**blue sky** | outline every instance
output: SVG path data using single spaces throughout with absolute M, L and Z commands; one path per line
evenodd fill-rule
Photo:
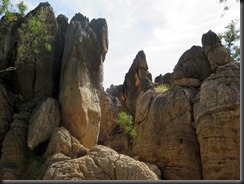
M 240 19 L 240 4 L 233 0 L 228 0 L 227 5 L 229 5 L 230 9 L 225 16 L 221 18 L 223 11 L 224 4 L 219 4 L 217 0 L 48 0 L 53 8 L 56 16 L 63 14 L 67 16 L 70 20 L 75 14 L 79 12 L 91 20 L 94 18 L 105 18 L 108 24 L 109 44 L 109 49 L 104 64 L 104 84 L 105 90 L 111 84 L 118 85 L 123 83 L 125 74 L 127 73 L 138 51 L 144 50 L 148 62 L 149 70 L 154 78 L 160 74 L 164 74 L 168 72 L 172 72 L 180 57 L 183 53 L 194 45 L 201 45 L 201 40 L 202 34 L 206 33 L 210 29 L 217 33 L 223 32 L 226 25 L 233 19 Z M 42 1 L 36 0 L 25 0 L 30 10 L 34 9 Z

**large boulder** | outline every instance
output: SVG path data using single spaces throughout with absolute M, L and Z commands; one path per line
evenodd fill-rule
M 202 165 L 202 169 L 203 179 L 212 180 L 225 180 L 240 179 L 240 72 L 239 63 L 232 62 L 217 68 L 216 70 L 216 74 L 212 74 L 203 82 L 200 92 L 196 98 L 196 102 L 194 105 L 194 116 L 197 138 L 200 146 L 200 150 Z
M 111 148 L 99 145 L 100 146 L 95 146 L 89 150 L 88 154 L 82 157 L 75 159 L 69 159 L 63 157 L 64 161 L 55 162 L 48 167 L 42 178 L 42 179 L 47 180 L 158 180 L 157 175 L 151 171 L 145 163 L 135 160 L 125 155 L 119 154 L 113 150 Z
M 210 66 L 206 57 L 204 54 L 204 50 L 202 47 L 198 46 L 192 46 L 190 49 L 183 53 L 184 54 L 180 57 L 178 62 L 174 68 L 174 70 L 172 76 L 172 83 L 174 86 L 191 87 L 200 87 L 200 86 L 204 80 L 205 79 L 210 75 L 212 71 L 211 72 Z
M 53 131 L 50 138 L 47 149 L 46 150 L 44 156 L 45 159 L 47 159 L 52 156 L 56 154 L 61 153 L 73 159 L 74 158 L 78 158 L 78 157 L 86 155 L 88 151 L 84 146 L 80 144 L 78 140 L 72 136 L 70 134 L 64 127 L 58 127 L 53 130 Z
M 158 165 L 161 170 L 163 176 L 162 177 L 166 179 L 201 179 L 201 162 L 199 148 L 193 123 L 193 117 L 192 113 L 193 109 L 192 105 L 194 96 L 197 94 L 197 90 L 193 88 L 175 88 L 163 93 L 157 93 L 153 90 L 149 90 L 144 93 L 141 93 L 137 101 L 137 107 L 136 111 L 135 122 L 138 126 L 138 134 L 133 143 L 132 148 L 133 153 L 139 156 L 139 160 L 141 160 Z
M 33 149 L 36 147 L 41 143 L 49 139 L 50 136 L 54 128 L 58 127 L 60 123 L 60 110 L 58 102 L 55 99 L 51 98 L 47 98 L 43 103 L 34 110 L 29 120 L 28 137 L 27 141 L 29 149 Z
M 99 92 L 103 90 L 102 82 L 103 80 L 103 64 L 108 47 L 107 28 L 107 24 L 105 19 L 94 19 L 90 22 L 86 17 L 78 13 L 72 19 L 67 30 L 65 44 L 61 73 L 60 86 L 59 101 L 61 105 L 62 125 L 70 132 L 72 136 L 76 137 L 84 146 L 89 148 L 93 146 L 97 143 L 100 125 L 101 116 L 101 112 L 99 100 Z

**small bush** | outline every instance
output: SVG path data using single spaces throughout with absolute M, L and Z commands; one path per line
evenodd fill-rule
M 155 91 L 158 93 L 164 93 L 170 89 L 170 85 L 166 84 L 162 84 L 160 85 L 156 87 L 155 86 Z
M 137 127 L 134 126 L 133 121 L 133 117 L 124 112 L 121 112 L 118 114 L 117 123 L 119 126 L 121 128 L 133 139 L 137 136 L 138 132 Z

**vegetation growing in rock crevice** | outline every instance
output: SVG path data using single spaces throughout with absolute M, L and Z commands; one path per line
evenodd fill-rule
M 163 84 L 159 85 L 154 88 L 157 94 L 158 93 L 163 93 L 167 92 L 170 88 L 170 85 L 166 84 Z
M 33 59 L 34 61 L 36 56 L 40 51 L 40 47 L 43 46 L 49 51 L 51 51 L 52 47 L 50 43 L 51 42 L 53 38 L 48 33 L 48 28 L 46 23 L 45 25 L 45 21 L 47 20 L 46 14 L 44 9 L 40 10 L 37 15 L 31 17 L 27 22 L 23 23 L 18 31 L 20 37 L 18 51 L 19 59 L 17 63 L 29 62 L 33 62 Z
M 135 139 L 137 137 L 138 131 L 137 127 L 133 124 L 133 117 L 124 112 L 121 112 L 118 114 L 117 123 L 118 124 L 120 128 L 122 128 L 124 132 L 125 132 L 133 139 Z
M 53 39 L 53 37 L 49 35 L 48 30 L 49 32 L 48 26 L 47 19 L 48 21 L 47 13 L 45 9 L 41 9 L 36 15 L 30 15 L 28 20 L 28 16 L 24 22 L 23 22 L 18 30 L 19 39 L 18 46 L 18 61 L 16 61 L 17 66 L 20 64 L 24 64 L 27 62 L 34 62 L 37 54 L 42 50 L 41 48 L 43 47 L 49 51 L 52 49 L 51 42 Z M 0 16 L 4 14 L 6 21 L 6 26 L 14 24 L 19 19 L 24 17 L 27 9 L 27 5 L 22 1 L 15 5 L 14 6 L 10 0 L 2 0 L 0 7 Z

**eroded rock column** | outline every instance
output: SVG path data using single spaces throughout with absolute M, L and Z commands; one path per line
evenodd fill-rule
M 64 127 L 86 147 L 90 148 L 96 144 L 97 142 L 100 126 L 101 112 L 99 100 L 99 93 L 103 88 L 102 82 L 103 80 L 103 64 L 108 47 L 107 28 L 107 24 L 105 19 L 94 19 L 90 22 L 87 18 L 80 14 L 76 14 L 72 19 L 67 30 L 65 44 L 62 66 L 60 84 L 60 88 L 59 101 L 61 105 L 61 113 L 62 115 L 61 122 Z

